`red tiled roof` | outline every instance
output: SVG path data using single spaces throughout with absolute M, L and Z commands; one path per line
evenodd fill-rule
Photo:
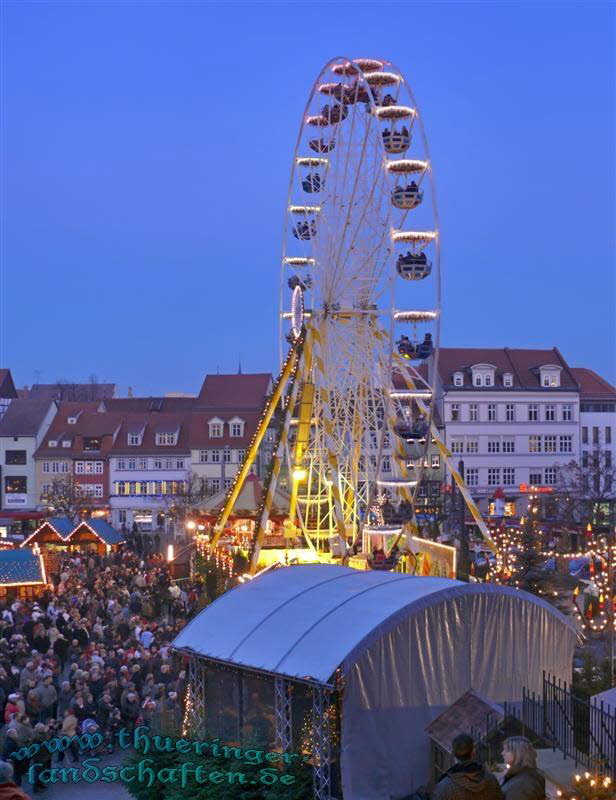
M 465 376 L 464 390 L 472 388 L 470 377 L 470 367 L 479 364 L 490 364 L 496 368 L 495 389 L 503 388 L 502 375 L 507 372 L 513 375 L 513 389 L 541 389 L 539 368 L 551 364 L 561 367 L 561 388 L 577 389 L 577 383 L 567 364 L 557 348 L 547 350 L 537 349 L 481 348 L 441 348 L 439 352 L 439 373 L 445 386 L 453 386 L 453 372 L 463 372 Z
M 207 408 L 256 410 L 263 408 L 265 397 L 269 393 L 272 380 L 271 374 L 267 373 L 252 374 L 207 375 L 202 386 L 198 399 L 197 408 Z
M 145 455 L 185 454 L 190 451 L 189 434 L 191 423 L 191 417 L 190 413 L 178 414 L 153 412 L 148 414 L 133 414 L 115 415 L 122 418 L 120 427 L 110 451 L 110 455 Z M 156 445 L 156 432 L 175 432 L 179 430 L 177 445 Z M 128 445 L 128 432 L 134 433 L 139 425 L 144 428 L 141 445 Z
M 261 415 L 261 411 L 240 411 L 233 410 L 229 411 L 195 412 L 191 419 L 190 442 L 192 448 L 222 448 L 226 447 L 245 448 L 249 445 L 255 432 Z M 244 421 L 244 437 L 231 437 L 228 422 L 237 417 Z M 220 437 L 210 437 L 208 422 L 214 418 L 220 419 L 225 423 L 223 429 L 224 435 Z
M 15 399 L 18 397 L 18 393 L 15 387 L 10 370 L 3 367 L 0 371 L 0 397 L 5 398 Z
M 575 367 L 570 369 L 580 386 L 580 392 L 582 399 L 605 399 L 616 400 L 616 388 L 609 383 L 591 369 Z

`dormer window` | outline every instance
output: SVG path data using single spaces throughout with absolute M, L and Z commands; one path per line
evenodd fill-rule
M 496 368 L 492 365 L 486 364 L 477 364 L 472 367 L 472 383 L 474 387 L 484 387 L 482 386 L 490 387 L 495 385 L 494 377 Z
M 236 438 L 244 436 L 244 420 L 238 417 L 233 417 L 229 422 L 230 436 Z
M 512 373 L 504 373 L 503 376 L 503 386 L 507 387 L 509 388 L 513 386 L 513 377 Z
M 543 388 L 551 388 L 560 387 L 561 383 L 561 368 L 557 365 L 545 365 L 540 368 L 540 383 Z
M 48 444 L 50 448 L 53 448 L 58 446 L 58 441 L 56 440 L 49 440 Z
M 71 441 L 69 440 L 63 440 L 62 445 L 62 447 L 67 448 L 69 448 L 71 445 Z
M 464 376 L 462 372 L 456 372 L 455 374 L 454 372 L 453 380 L 454 386 L 458 387 L 462 387 L 464 383 Z
M 69 424 L 73 425 L 77 423 L 77 417 L 73 416 L 71 416 L 67 418 L 68 425 Z
M 136 433 L 128 433 L 128 446 L 140 446 L 142 442 L 142 438 L 140 434 Z
M 214 418 L 208 421 L 209 433 L 210 438 L 222 438 L 223 434 L 224 424 L 222 419 Z
M 173 433 L 156 433 L 156 445 L 163 446 L 172 446 L 176 444 L 177 440 L 177 434 Z

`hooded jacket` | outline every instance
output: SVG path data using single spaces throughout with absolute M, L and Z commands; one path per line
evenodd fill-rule
M 494 775 L 485 769 L 484 765 L 471 761 L 463 761 L 450 768 L 436 785 L 433 795 L 433 800 L 503 800 L 504 795 L 498 782 Z
M 542 800 L 546 797 L 545 790 L 545 780 L 543 776 L 536 768 L 530 767 L 523 767 L 519 769 L 514 768 L 507 773 L 503 782 L 502 787 L 506 800 Z

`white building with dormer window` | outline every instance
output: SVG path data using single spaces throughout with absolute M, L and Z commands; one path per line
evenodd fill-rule
M 438 408 L 444 424 L 446 445 L 452 453 L 455 465 L 463 461 L 466 481 L 483 512 L 488 513 L 489 501 L 499 487 L 505 494 L 507 512 L 518 517 L 526 511 L 526 486 L 551 486 L 556 484 L 558 466 L 580 457 L 580 390 L 575 377 L 558 350 L 481 349 L 441 348 L 439 358 Z

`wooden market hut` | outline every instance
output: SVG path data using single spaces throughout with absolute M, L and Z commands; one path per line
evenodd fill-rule
M 37 545 L 41 551 L 47 550 L 64 552 L 68 544 L 68 539 L 74 528 L 74 523 L 69 519 L 65 517 L 52 517 L 42 521 L 38 528 L 23 541 L 20 546 L 22 548 Z
M 4 550 L 0 551 L 0 598 L 6 598 L 11 600 L 15 598 L 28 599 L 39 596 L 48 584 L 43 557 L 30 549 L 18 549 Z
M 103 519 L 96 518 L 80 521 L 74 528 L 68 538 L 69 551 L 96 552 L 100 555 L 116 550 L 124 541 L 123 535 Z

